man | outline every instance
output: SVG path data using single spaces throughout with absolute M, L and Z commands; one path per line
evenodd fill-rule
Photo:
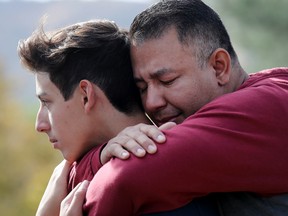
M 262 71 L 248 76 L 241 67 L 224 26 L 216 13 L 202 2 L 198 0 L 168 0 L 157 3 L 138 15 L 131 24 L 131 54 L 135 80 L 140 91 L 144 109 L 159 126 L 168 120 L 180 124 L 165 133 L 167 140 L 163 145 L 159 145 L 156 155 L 146 155 L 143 159 L 132 156 L 126 161 L 113 159 L 100 169 L 91 182 L 87 192 L 84 208 L 97 215 L 112 215 L 116 212 L 120 215 L 134 215 L 165 211 L 181 207 L 198 197 L 220 192 L 218 200 L 222 215 L 286 215 L 288 211 L 287 201 L 288 183 L 288 138 L 286 133 L 288 126 L 288 68 L 278 68 Z M 128 143 L 139 148 L 138 143 L 147 147 L 159 133 L 154 127 L 141 124 L 122 131 L 119 136 L 110 141 L 102 153 L 101 160 L 105 162 L 111 155 L 120 155 L 125 151 L 117 145 Z M 148 132 L 149 139 L 143 139 Z
M 67 175 L 69 171 L 70 164 L 74 162 L 70 175 L 68 187 L 68 192 L 74 188 L 78 182 L 85 180 L 91 180 L 97 169 L 99 146 L 113 137 L 125 127 L 148 121 L 143 112 L 139 95 L 133 80 L 130 58 L 128 36 L 127 31 L 119 29 L 115 23 L 104 20 L 96 20 L 76 24 L 51 32 L 45 33 L 41 27 L 26 40 L 19 42 L 18 51 L 21 63 L 34 73 L 36 82 L 36 93 L 40 101 L 36 122 L 36 130 L 47 134 L 52 145 L 55 149 L 60 150 L 65 160 L 55 170 L 55 174 L 65 170 L 64 188 L 54 188 L 50 183 L 47 189 L 38 209 L 37 215 L 59 215 L 60 202 L 67 193 Z M 54 197 L 49 197 L 53 191 L 57 189 Z M 57 208 L 50 208 L 56 204 Z M 50 178 L 52 182 L 56 179 Z

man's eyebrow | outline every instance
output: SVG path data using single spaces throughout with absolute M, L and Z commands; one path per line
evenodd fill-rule
M 171 70 L 166 68 L 161 68 L 163 69 L 160 69 L 151 74 L 151 77 L 154 78 L 160 77 L 168 73 L 169 73 L 173 72 Z
M 168 73 L 172 73 L 173 71 L 169 69 L 165 68 L 161 68 L 163 69 L 160 69 L 150 74 L 149 77 L 153 79 L 154 78 L 158 78 Z M 134 77 L 135 82 L 137 83 L 141 82 L 145 82 L 142 78 Z

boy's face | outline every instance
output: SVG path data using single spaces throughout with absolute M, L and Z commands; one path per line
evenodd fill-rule
M 35 75 L 36 87 L 36 95 L 38 96 L 40 103 L 35 126 L 38 132 L 45 132 L 48 136 L 51 143 L 54 148 L 60 150 L 64 158 L 69 161 L 72 162 L 78 159 L 90 148 L 92 144 L 88 140 L 88 131 L 85 121 L 85 114 L 79 94 L 75 94 L 69 100 L 65 101 L 59 90 L 50 80 L 48 74 L 44 73 L 39 73 Z

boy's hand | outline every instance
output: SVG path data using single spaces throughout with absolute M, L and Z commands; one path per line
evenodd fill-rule
M 54 170 L 52 175 L 47 186 L 43 196 L 38 207 L 36 214 L 36 216 L 59 216 L 60 208 L 61 201 L 64 199 L 67 194 L 67 178 L 70 168 L 71 164 L 65 160 L 63 160 Z
M 175 126 L 176 124 L 172 122 L 167 123 L 158 128 L 152 125 L 143 124 L 143 123 L 134 126 L 128 127 L 123 130 L 115 137 L 109 141 L 101 153 L 100 159 L 102 164 L 104 164 L 109 161 L 112 157 L 116 157 L 121 159 L 125 159 L 129 158 L 130 154 L 129 152 L 133 153 L 136 157 L 142 157 L 147 153 L 153 154 L 157 151 L 157 147 L 155 143 L 163 143 L 167 140 L 161 130 L 169 129 Z
M 89 185 L 89 182 L 85 180 L 77 185 L 67 196 L 61 203 L 61 205 L 60 216 L 81 216 L 83 215 L 82 211 L 82 207 L 84 202 L 86 192 Z

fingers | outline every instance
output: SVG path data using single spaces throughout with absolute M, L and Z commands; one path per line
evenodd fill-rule
M 140 124 L 139 124 L 135 127 L 133 127 L 133 130 L 127 130 L 126 135 L 131 138 L 133 139 L 126 143 L 126 149 L 131 149 L 131 150 L 136 156 L 141 155 L 142 151 L 147 152 L 151 154 L 155 153 L 157 151 L 157 147 L 155 143 L 155 142 L 159 143 L 163 143 L 166 139 L 163 133 L 156 127 L 152 125 Z
M 68 174 L 70 170 L 71 164 L 71 163 L 66 160 L 63 160 L 59 165 L 58 164 L 54 170 L 54 172 L 56 172 L 60 174 L 61 175 L 66 177 Z
M 166 123 L 160 126 L 159 129 L 162 130 L 167 130 L 172 128 L 177 125 L 175 122 L 166 122 Z
M 82 208 L 85 197 L 86 192 L 89 185 L 89 182 L 85 180 L 86 181 L 84 181 L 76 186 L 61 203 L 61 205 L 60 216 L 82 216 Z
M 124 160 L 128 158 L 129 158 L 130 155 L 128 151 L 125 150 L 122 146 L 115 143 L 113 143 L 109 145 L 109 141 L 106 146 L 102 151 L 100 157 L 101 164 L 103 165 L 109 161 L 112 157 L 116 157 L 121 159 Z
M 166 141 L 166 139 L 164 135 L 160 130 L 160 129 L 153 125 L 139 124 L 138 126 L 140 131 L 148 137 L 149 137 L 154 141 L 158 143 L 162 143 Z
M 102 150 L 100 158 L 102 164 L 103 164 L 110 160 L 114 156 L 121 159 L 125 159 L 129 158 L 129 152 L 133 153 L 136 157 L 143 157 L 147 152 L 151 154 L 156 153 L 157 149 L 155 142 L 159 143 L 163 143 L 166 139 L 163 133 L 156 127 L 152 125 L 138 124 L 138 125 L 127 127 L 114 138 L 109 141 L 104 149 Z

